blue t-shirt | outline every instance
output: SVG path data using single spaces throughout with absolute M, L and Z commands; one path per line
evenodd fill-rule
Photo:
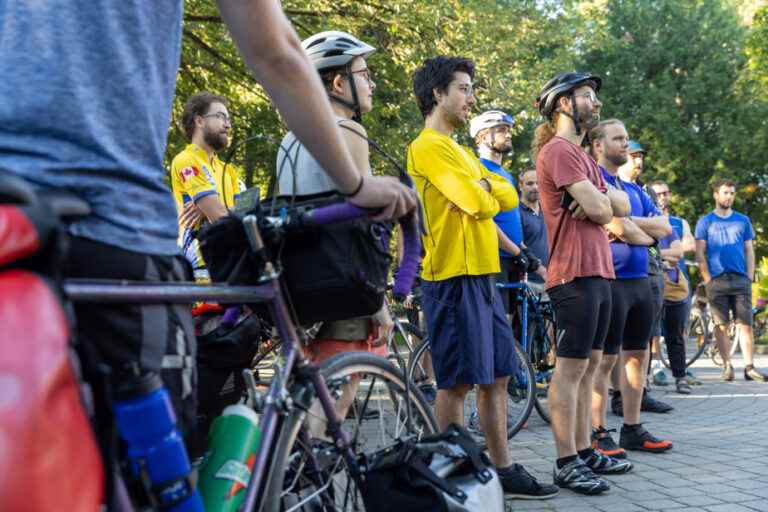
M 619 240 L 614 240 L 610 245 L 612 253 L 614 268 L 617 279 L 634 279 L 648 276 L 648 264 L 649 254 L 646 246 L 628 244 Z M 621 187 L 618 184 L 619 177 L 610 175 L 604 168 L 600 167 L 601 171 L 606 182 L 611 186 L 615 188 L 622 188 L 628 195 L 631 208 L 630 215 L 637 217 L 650 217 L 660 215 L 660 213 L 647 193 L 634 183 L 621 180 Z
M 494 218 L 495 222 L 512 242 L 519 246 L 521 245 L 523 238 L 522 226 L 519 209 L 515 208 L 505 211 L 500 211 Z M 483 158 L 478 159 L 484 164 L 487 169 L 504 178 L 514 186 L 516 186 L 515 180 L 510 173 L 494 162 Z M 512 255 L 500 249 L 500 257 L 512 257 Z
M 69 190 L 88 202 L 94 214 L 70 227 L 73 234 L 134 251 L 155 254 L 178 254 L 176 239 L 178 231 L 177 215 L 163 163 L 180 55 L 183 0 L 147 1 L 79 0 L 36 2 L 25 0 L 0 1 L 0 66 L 5 72 L 0 85 L 0 172 L 13 173 L 39 187 Z
M 678 217 L 670 216 L 668 218 L 672 228 L 675 234 L 677 234 L 677 239 L 682 240 L 684 235 L 683 219 Z M 686 264 L 684 258 L 681 258 L 678 263 L 679 270 L 682 272 L 686 279 L 690 282 L 690 278 Z
M 695 234 L 696 240 L 704 240 L 707 244 L 706 253 L 709 272 L 713 278 L 727 272 L 741 274 L 748 277 L 746 267 L 746 259 L 744 242 L 756 238 L 750 219 L 743 214 L 733 211 L 729 217 L 721 218 L 713 212 L 700 218 L 696 225 Z

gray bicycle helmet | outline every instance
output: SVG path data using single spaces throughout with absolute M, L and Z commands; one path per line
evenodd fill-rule
M 375 48 L 361 41 L 348 33 L 339 31 L 326 31 L 314 35 L 302 41 L 302 47 L 305 51 L 319 73 L 333 69 L 344 68 L 350 85 L 353 99 L 352 103 L 331 94 L 331 99 L 353 110 L 353 120 L 361 122 L 361 112 L 356 89 L 353 82 L 353 76 L 351 68 L 352 62 L 355 57 L 366 58 L 374 52 Z

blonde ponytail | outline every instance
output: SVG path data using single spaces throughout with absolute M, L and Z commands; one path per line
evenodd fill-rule
M 535 165 L 540 150 L 556 135 L 554 120 L 550 122 L 545 122 L 541 124 L 536 128 L 534 138 L 531 147 L 531 158 Z

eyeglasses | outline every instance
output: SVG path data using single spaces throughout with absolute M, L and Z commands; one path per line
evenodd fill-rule
M 578 97 L 582 97 L 586 99 L 592 103 L 594 103 L 599 102 L 598 97 L 594 91 L 590 90 L 582 94 L 576 95 L 573 96 Z
M 214 113 L 206 114 L 201 117 L 206 118 L 215 117 L 226 124 L 231 124 L 231 119 L 226 113 L 222 112 L 216 112 Z
M 474 95 L 474 89 L 472 85 L 461 84 L 457 86 L 458 90 L 463 93 L 466 97 L 473 97 Z
M 369 84 L 373 84 L 373 75 L 370 69 L 366 68 L 361 70 L 356 71 L 352 71 L 351 74 L 360 74 L 365 81 Z

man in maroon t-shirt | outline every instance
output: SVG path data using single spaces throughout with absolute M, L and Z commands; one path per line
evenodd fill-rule
M 599 494 L 611 488 L 607 482 L 596 475 L 622 473 L 631 469 L 631 464 L 608 457 L 592 449 L 590 416 L 593 376 L 600 362 L 611 311 L 611 293 L 609 280 L 615 277 L 609 243 L 603 224 L 610 222 L 614 216 L 626 216 L 630 210 L 626 194 L 617 190 L 608 191 L 595 162 L 581 147 L 584 135 L 599 122 L 600 102 L 596 96 L 602 82 L 599 77 L 582 73 L 563 73 L 550 80 L 543 88 L 537 101 L 540 112 L 548 121 L 537 128 L 533 148 L 550 254 L 546 287 L 556 311 L 557 363 L 549 389 L 548 399 L 558 457 L 553 471 L 556 485 L 584 494 Z

